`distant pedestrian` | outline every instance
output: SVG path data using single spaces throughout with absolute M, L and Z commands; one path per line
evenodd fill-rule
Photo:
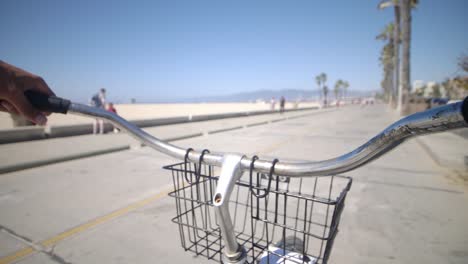
M 285 105 L 286 101 L 284 97 L 285 96 L 281 96 L 280 103 L 280 111 L 281 115 L 283 113 L 285 109 Z
M 101 88 L 99 92 L 97 94 L 93 95 L 90 101 L 90 105 L 97 108 L 105 109 L 106 91 L 104 88 Z M 95 118 L 93 125 L 93 134 L 97 134 L 99 128 L 99 134 L 103 134 L 104 132 L 104 123 L 102 119 Z
M 117 112 L 112 102 L 110 102 L 109 104 L 108 102 L 107 111 L 112 112 L 116 114 L 117 114 Z
M 109 103 L 108 103 L 107 107 L 107 111 L 112 112 L 115 114 L 117 114 L 117 111 L 112 102 L 111 102 Z M 113 126 L 113 131 L 114 133 L 118 133 L 120 131 L 117 127 Z
M 276 110 L 275 109 L 275 106 L 276 102 L 274 97 L 272 97 L 270 101 L 271 112 L 272 111 Z
M 294 109 L 298 109 L 299 105 L 299 102 L 301 101 L 297 100 L 294 102 L 294 107 L 293 105 Z

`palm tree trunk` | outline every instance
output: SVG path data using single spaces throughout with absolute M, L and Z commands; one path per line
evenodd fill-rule
M 394 31 L 393 41 L 394 41 L 394 75 L 394 86 L 392 90 L 393 94 L 393 96 L 392 97 L 396 99 L 397 103 L 395 104 L 397 105 L 401 104 L 401 95 L 402 93 L 400 89 L 399 80 L 399 66 L 400 60 L 399 58 L 400 54 L 399 50 L 400 40 L 400 9 L 399 4 L 395 4 L 394 9 L 395 16 Z
M 411 30 L 411 11 L 410 0 L 400 0 L 401 5 L 401 14 L 402 22 L 401 20 L 402 32 L 402 58 L 400 70 L 400 79 L 401 101 L 399 109 L 397 108 L 398 112 L 403 116 L 406 112 L 410 87 L 410 52 Z

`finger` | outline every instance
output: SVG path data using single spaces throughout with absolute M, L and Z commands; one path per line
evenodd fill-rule
M 24 97 L 24 95 L 20 95 L 21 91 L 26 92 L 24 91 L 31 90 L 38 91 L 45 94 L 54 96 L 56 94 L 53 92 L 42 78 L 38 76 L 26 76 L 24 77 L 20 77 L 16 79 L 16 84 L 19 89 L 14 90 L 14 97 L 16 97 L 20 96 Z M 41 114 L 48 116 L 52 113 L 50 112 L 44 112 Z M 34 122 L 36 121 L 32 120 L 30 120 Z
M 47 121 L 47 119 L 45 115 L 33 107 L 23 94 L 18 94 L 18 95 L 12 103 L 13 105 L 18 111 L 21 114 L 31 121 L 39 125 L 45 125 Z
M 55 95 L 53 92 L 48 86 L 45 81 L 41 77 L 31 73 L 23 69 L 21 69 L 12 65 L 8 65 L 13 71 L 15 76 L 14 79 L 18 86 L 18 84 L 22 84 L 23 92 L 27 89 L 32 89 L 36 90 L 41 91 L 49 95 Z
M 33 89 L 37 90 L 49 95 L 55 95 L 55 94 L 50 88 L 44 80 L 40 77 L 38 77 L 38 78 L 35 82 L 36 85 L 31 89 Z
M 1 105 L 3 109 L 5 109 L 6 112 L 9 112 L 14 114 L 18 114 L 18 110 L 12 105 L 9 102 L 5 101 L 1 101 Z
M 40 92 L 49 95 L 55 95 L 53 91 L 51 90 L 47 84 L 41 77 L 36 76 L 30 77 L 32 76 L 20 76 L 16 78 L 16 83 L 17 89 L 24 92 L 28 90 L 32 90 Z

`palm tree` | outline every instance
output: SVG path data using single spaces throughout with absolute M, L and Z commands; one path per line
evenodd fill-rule
M 324 102 L 324 107 L 327 107 L 327 97 L 329 90 L 327 86 L 325 85 L 323 86 Z
M 335 82 L 334 90 L 335 98 L 338 102 L 342 86 L 343 86 L 343 81 L 340 79 Z
M 316 76 L 316 81 L 319 87 L 323 92 L 324 96 L 324 104 L 326 107 L 327 103 L 327 99 L 328 89 L 329 88 L 325 89 L 326 86 L 325 86 L 327 79 L 327 75 L 324 73 L 322 73 Z
M 461 55 L 458 59 L 458 67 L 461 69 L 459 70 L 463 70 L 463 71 L 468 73 L 468 56 L 463 54 L 464 55 Z
M 383 68 L 383 76 L 382 87 L 384 90 L 385 97 L 389 102 L 392 106 L 396 94 L 395 83 L 394 78 L 395 78 L 394 74 L 397 69 L 394 66 L 394 59 L 395 55 L 394 48 L 394 34 L 393 36 L 394 28 L 394 23 L 389 23 L 375 39 L 386 41 L 386 44 L 383 46 L 379 60 Z
M 401 43 L 400 38 L 400 7 L 397 0 L 383 0 L 378 6 L 379 9 L 384 9 L 393 6 L 394 8 L 394 21 L 393 32 L 388 32 L 394 36 L 392 36 L 393 46 L 393 68 L 392 73 L 393 71 L 392 78 L 393 82 L 392 83 L 392 92 L 390 100 L 392 105 L 392 99 L 397 97 L 401 95 L 401 91 L 399 89 L 399 48 L 399 44 Z M 400 102 L 400 100 L 397 101 Z
M 327 79 L 327 75 L 324 73 L 322 73 L 320 74 L 323 85 L 324 102 L 325 107 L 327 106 L 327 102 L 328 88 L 326 85 Z
M 347 94 L 347 90 L 349 87 L 349 82 L 347 81 L 343 81 L 342 85 L 343 87 L 343 91 L 344 97 L 346 100 Z
M 395 58 L 395 65 L 397 80 L 398 90 L 397 111 L 401 114 L 405 113 L 410 89 L 410 53 L 411 31 L 411 8 L 415 8 L 419 1 L 417 0 L 391 0 L 389 1 L 382 1 L 378 7 L 382 9 L 390 6 L 394 6 L 395 16 L 395 53 L 397 58 Z M 400 37 L 402 44 L 401 65 L 399 65 L 399 49 Z M 401 23 L 401 38 L 400 35 L 400 21 Z M 399 72 L 397 71 L 399 66 Z
M 321 88 L 322 83 L 322 79 L 320 75 L 317 75 L 315 78 L 316 82 L 318 86 L 319 96 L 321 100 L 322 90 L 322 86 Z
M 411 34 L 411 8 L 413 8 L 418 4 L 418 0 L 401 0 L 401 10 L 402 44 L 402 61 L 400 69 L 401 81 L 400 85 L 401 95 L 401 99 L 399 100 L 400 104 L 398 106 L 397 111 L 401 114 L 406 113 L 407 105 L 408 105 L 410 89 L 411 89 L 410 82 L 410 56 Z

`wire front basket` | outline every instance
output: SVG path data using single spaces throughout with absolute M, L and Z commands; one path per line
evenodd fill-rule
M 247 251 L 247 263 L 326 263 L 330 255 L 334 239 L 338 231 L 338 227 L 347 192 L 351 186 L 351 178 L 342 176 L 295 178 L 251 172 L 243 176 L 236 184 L 230 198 L 229 207 L 238 243 Z M 203 256 L 221 263 L 223 246 L 220 229 L 215 214 L 212 199 L 215 192 L 220 169 L 200 163 L 183 162 L 164 167 L 172 172 L 174 190 L 169 195 L 175 199 L 177 215 L 171 220 L 178 225 L 182 248 L 193 253 L 198 256 Z

